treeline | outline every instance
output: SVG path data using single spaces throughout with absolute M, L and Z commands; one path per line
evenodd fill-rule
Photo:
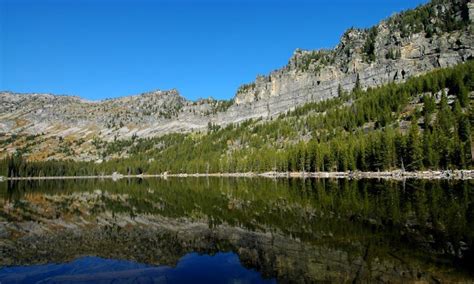
M 445 32 L 449 32 L 469 27 L 470 22 L 469 17 L 468 1 L 464 0 L 434 0 L 415 9 L 408 10 L 392 17 L 388 21 L 390 29 L 393 31 L 400 31 L 402 37 L 408 37 L 413 34 L 423 32 L 425 32 L 427 37 L 431 37 L 434 35 L 439 35 Z
M 101 163 L 62 161 L 26 162 L 19 157 L 12 157 L 0 162 L 0 171 L 5 175 L 86 175 L 109 174 L 115 171 L 125 174 L 131 174 L 173 172 L 177 173 L 293 171 L 338 171 L 357 170 L 370 171 L 400 169 L 413 170 L 436 169 L 464 169 L 472 167 L 471 138 L 471 127 L 474 116 L 470 94 L 474 89 L 474 61 L 469 61 L 452 68 L 440 69 L 422 76 L 410 79 L 402 84 L 389 84 L 384 86 L 363 91 L 359 84 L 349 93 L 340 89 L 338 98 L 308 104 L 268 121 L 259 120 L 249 120 L 237 125 L 232 124 L 222 128 L 210 125 L 207 133 L 172 134 L 148 139 L 135 138 L 129 141 L 116 140 L 113 145 L 98 144 L 107 156 L 125 151 L 131 156 L 126 159 L 114 159 Z
M 59 160 L 41 161 L 28 161 L 19 154 L 15 154 L 0 161 L 0 176 L 13 177 L 40 176 L 75 176 L 94 175 L 101 174 L 100 169 L 94 166 L 93 162 L 76 162 L 71 160 L 57 161 Z

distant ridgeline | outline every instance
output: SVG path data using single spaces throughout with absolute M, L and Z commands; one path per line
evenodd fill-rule
M 180 173 L 294 171 L 339 171 L 356 170 L 371 171 L 397 169 L 415 170 L 430 169 L 464 169 L 473 167 L 471 128 L 473 121 L 474 61 L 470 60 L 451 68 L 439 69 L 422 76 L 410 78 L 403 84 L 390 84 L 380 87 L 362 90 L 358 82 L 351 93 L 341 90 L 338 97 L 320 102 L 307 104 L 271 120 L 248 120 L 242 123 L 229 125 L 224 128 L 210 124 L 207 132 L 177 133 L 154 138 L 121 140 L 110 142 L 100 141 L 103 157 L 114 155 L 126 157 L 94 162 L 54 161 L 28 162 L 17 155 L 0 161 L 1 176 L 24 176 L 93 175 L 118 171 L 123 174 L 160 173 L 165 172 Z
M 406 168 L 462 166 L 468 162 L 467 150 L 452 145 L 442 153 L 433 154 L 428 161 L 420 161 L 415 153 L 398 152 L 381 160 L 373 151 L 391 153 L 392 149 L 371 149 L 375 145 L 366 143 L 377 140 L 382 130 L 388 133 L 386 138 L 406 145 L 396 145 L 400 152 L 412 144 L 396 137 L 400 132 L 407 135 L 413 111 L 419 118 L 420 133 L 413 132 L 410 139 L 425 132 L 423 119 L 429 117 L 428 128 L 433 137 L 429 136 L 426 143 L 445 142 L 434 129 L 437 117 L 428 105 L 427 117 L 421 112 L 422 105 L 417 101 L 425 90 L 437 89 L 433 95 L 436 104 L 440 105 L 443 86 L 428 83 L 429 88 L 413 87 L 406 94 L 392 86 L 362 93 L 361 89 L 380 87 L 392 83 L 402 83 L 409 79 L 440 68 L 449 68 L 468 61 L 474 57 L 474 2 L 470 0 L 433 0 L 414 9 L 395 14 L 370 28 L 350 28 L 342 35 L 339 43 L 333 49 L 313 50 L 295 50 L 286 65 L 239 87 L 231 101 L 209 99 L 191 101 L 181 96 L 177 89 L 147 92 L 142 94 L 91 102 L 77 97 L 35 93 L 21 94 L 0 91 L 0 160 L 15 152 L 32 161 L 58 160 L 93 161 L 129 158 L 138 162 L 131 165 L 130 172 L 155 170 L 190 171 L 224 171 L 278 169 L 341 169 L 351 168 L 382 169 L 402 166 Z M 141 163 L 139 153 L 154 159 L 157 163 Z M 445 92 L 447 96 L 456 95 L 459 91 L 454 87 Z M 97 167 L 97 171 L 110 170 L 105 166 L 115 162 L 108 162 Z M 461 112 L 467 112 L 466 102 L 460 98 Z M 458 117 L 452 113 L 447 119 L 453 123 Z M 295 151 L 288 162 L 286 151 Z M 358 107 L 357 113 L 348 114 L 347 108 L 353 110 Z M 389 101 L 393 99 L 398 102 L 379 102 L 379 97 Z M 447 99 L 450 107 L 454 107 L 452 97 Z M 375 137 L 360 138 L 366 132 Z M 255 158 L 255 148 L 262 155 Z M 465 142 L 464 134 L 456 138 Z M 227 130 L 214 133 L 223 126 Z M 297 108 L 291 115 L 286 112 Z M 466 83 L 463 88 L 472 90 Z M 453 81 L 442 84 L 454 85 Z M 178 148 L 191 151 L 184 153 Z

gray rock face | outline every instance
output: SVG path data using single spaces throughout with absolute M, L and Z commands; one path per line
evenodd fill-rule
M 193 102 L 181 97 L 177 90 L 151 92 L 135 96 L 92 102 L 75 97 L 44 94 L 24 94 L 0 93 L 0 133 L 19 134 L 43 134 L 51 137 L 56 136 L 90 140 L 95 136 L 108 141 L 118 138 L 149 137 L 174 132 L 184 132 L 207 129 L 208 124 L 226 125 L 254 118 L 268 118 L 283 113 L 308 102 L 323 100 L 337 96 L 339 86 L 345 90 L 353 90 L 358 77 L 362 88 L 373 87 L 392 82 L 402 82 L 410 77 L 420 75 L 436 68 L 452 66 L 473 58 L 472 22 L 474 18 L 474 2 L 466 0 L 444 0 L 428 4 L 415 10 L 427 9 L 431 12 L 430 19 L 434 33 L 415 29 L 409 33 L 405 33 L 406 25 L 398 23 L 397 15 L 368 30 L 350 29 L 342 36 L 341 41 L 333 50 L 304 51 L 296 50 L 286 66 L 266 76 L 259 76 L 254 82 L 240 87 L 232 103 L 210 99 Z M 468 17 L 464 24 L 448 30 L 441 30 L 438 26 L 445 23 L 447 18 L 459 21 L 463 17 Z M 367 46 L 373 46 L 372 54 L 367 54 Z
M 473 57 L 473 48 L 472 25 L 467 28 L 432 36 L 428 36 L 425 32 L 414 33 L 407 37 L 403 37 L 399 31 L 393 29 L 393 24 L 387 20 L 374 27 L 377 32 L 374 42 L 374 60 L 367 60 L 363 50 L 369 35 L 369 30 L 350 29 L 344 34 L 339 45 L 333 50 L 308 51 L 296 50 L 286 67 L 273 72 L 269 76 L 257 78 L 255 82 L 241 87 L 235 98 L 236 105 L 228 110 L 235 111 L 248 118 L 272 116 L 310 101 L 318 101 L 337 96 L 339 85 L 345 90 L 352 90 L 358 77 L 362 86 L 366 88 L 378 86 L 392 82 L 402 82 L 410 77 L 420 75 L 436 68 L 449 67 L 465 61 Z M 474 7 L 472 1 L 468 7 L 469 14 L 472 15 Z M 452 2 L 444 5 L 456 5 Z

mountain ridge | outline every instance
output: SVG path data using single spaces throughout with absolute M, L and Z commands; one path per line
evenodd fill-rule
M 423 74 L 437 68 L 449 67 L 473 58 L 472 22 L 474 17 L 474 2 L 466 0 L 435 0 L 413 10 L 409 10 L 395 15 L 368 29 L 348 29 L 343 35 L 339 44 L 333 49 L 311 50 L 296 49 L 286 65 L 263 76 L 257 76 L 256 81 L 240 86 L 232 100 L 226 101 L 207 99 L 191 101 L 181 96 L 176 88 L 166 91 L 153 91 L 135 95 L 89 102 L 79 97 L 34 94 L 28 95 L 0 92 L 0 132 L 3 136 L 20 135 L 37 135 L 52 138 L 76 140 L 82 139 L 91 144 L 96 137 L 108 141 L 138 137 L 146 138 L 177 132 L 206 131 L 210 125 L 222 126 L 259 118 L 270 119 L 304 104 L 337 97 L 341 91 L 349 91 L 358 85 L 364 88 L 370 88 L 394 82 L 403 82 L 408 78 Z M 13 153 L 18 146 L 11 144 L 5 147 L 7 153 Z

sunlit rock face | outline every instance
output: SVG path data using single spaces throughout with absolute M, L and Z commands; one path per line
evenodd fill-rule
M 253 118 L 269 118 L 288 111 L 304 103 L 322 100 L 338 96 L 338 90 L 352 91 L 358 80 L 362 88 L 374 87 L 393 82 L 403 82 L 408 78 L 422 74 L 437 68 L 452 66 L 473 58 L 473 45 L 472 26 L 474 3 L 466 0 L 446 0 L 428 4 L 415 10 L 427 9 L 431 12 L 429 20 L 433 28 L 425 30 L 399 23 L 399 16 L 395 16 L 378 24 L 371 29 L 350 29 L 344 33 L 339 44 L 334 49 L 312 51 L 296 50 L 287 65 L 264 76 L 258 76 L 255 81 L 240 87 L 232 101 L 227 102 L 205 99 L 194 102 L 184 99 L 177 90 L 155 91 L 134 96 L 92 102 L 75 97 L 44 94 L 26 94 L 0 93 L 0 133 L 38 135 L 44 138 L 32 152 L 41 153 L 54 143 L 51 138 L 65 138 L 75 142 L 71 147 L 77 150 L 76 160 L 86 160 L 97 159 L 97 155 L 87 154 L 95 137 L 108 141 L 138 137 L 151 137 L 176 132 L 206 131 L 209 124 L 222 125 L 241 122 Z M 10 143 L 1 153 L 11 153 L 21 146 Z M 458 24 L 443 30 L 437 26 L 447 23 L 447 18 Z M 37 159 L 48 159 L 38 154 Z
M 252 111 L 247 115 L 254 117 L 274 115 L 306 102 L 330 98 L 338 95 L 338 87 L 347 90 L 352 90 L 358 78 L 362 87 L 373 87 L 392 82 L 401 82 L 410 77 L 422 74 L 436 68 L 452 66 L 465 61 L 473 57 L 473 40 L 471 27 L 461 29 L 435 35 L 429 35 L 425 32 L 414 33 L 407 36 L 402 34 L 389 19 L 375 26 L 376 34 L 373 43 L 374 50 L 373 57 L 369 59 L 364 49 L 371 30 L 350 29 L 342 36 L 341 41 L 333 50 L 308 51 L 296 50 L 285 68 L 273 72 L 267 76 L 259 76 L 255 82 L 241 87 L 235 97 L 236 109 L 245 113 L 245 106 L 251 105 Z M 438 15 L 432 18 L 432 22 L 439 21 L 444 12 L 447 13 L 455 5 L 462 6 L 465 1 L 443 3 L 432 10 L 439 11 Z M 472 4 L 450 16 L 454 17 L 460 17 L 461 13 L 472 12 Z

